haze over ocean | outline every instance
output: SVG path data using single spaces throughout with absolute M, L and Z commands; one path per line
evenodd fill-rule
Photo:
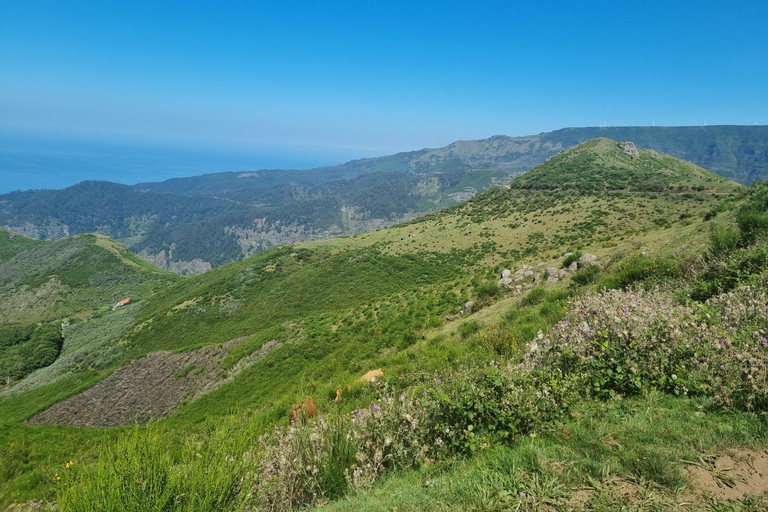
M 0 141 L 0 194 L 16 190 L 41 189 L 61 189 L 86 180 L 104 180 L 130 185 L 138 183 L 227 171 L 252 171 L 262 169 L 304 169 L 343 163 L 353 159 L 379 155 L 379 151 L 358 149 L 273 146 L 248 150 L 231 148 L 194 148 L 171 144 L 152 144 L 145 142 L 123 143 L 96 141 L 85 139 L 66 139 L 1 136 Z

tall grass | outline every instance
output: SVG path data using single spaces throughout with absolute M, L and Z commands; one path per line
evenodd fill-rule
M 212 511 L 241 509 L 250 490 L 245 476 L 250 474 L 254 464 L 248 449 L 252 440 L 247 430 L 238 425 L 235 417 L 210 433 L 182 440 L 165 438 L 166 434 L 159 430 L 136 428 L 111 443 L 103 445 L 96 467 L 67 463 L 59 474 L 62 484 L 57 500 L 60 509 L 66 511 L 120 512 L 175 511 Z

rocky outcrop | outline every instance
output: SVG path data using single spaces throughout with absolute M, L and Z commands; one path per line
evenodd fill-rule
M 529 265 L 524 265 L 513 273 L 510 269 L 503 269 L 500 277 L 497 281 L 498 286 L 507 288 L 516 293 L 532 288 L 545 282 L 550 284 L 556 283 L 561 279 L 566 278 L 571 274 L 575 273 L 579 268 L 586 266 L 600 263 L 596 255 L 587 253 L 581 256 L 578 261 L 573 261 L 567 268 L 560 268 L 552 266 L 548 266 L 541 270 L 545 263 L 539 263 L 533 267 Z M 565 253 L 565 257 L 572 256 L 574 253 Z
M 619 142 L 619 147 L 624 150 L 626 154 L 633 158 L 638 158 L 640 155 L 639 151 L 635 144 L 631 142 Z

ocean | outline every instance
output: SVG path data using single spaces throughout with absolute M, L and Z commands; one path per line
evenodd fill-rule
M 340 148 L 323 148 L 288 146 L 264 146 L 245 149 L 207 149 L 144 143 L 103 142 L 94 140 L 12 136 L 3 133 L 0 137 L 0 194 L 16 190 L 43 189 L 61 189 L 86 180 L 105 180 L 129 185 L 139 183 L 228 171 L 250 171 L 262 169 L 306 169 L 343 163 L 353 159 L 381 155 L 377 151 Z

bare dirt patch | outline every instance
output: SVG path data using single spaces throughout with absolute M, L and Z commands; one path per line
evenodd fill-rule
M 764 451 L 755 451 L 744 449 L 740 449 L 728 454 L 720 456 L 710 455 L 703 456 L 693 464 L 688 465 L 685 469 L 686 474 L 690 480 L 694 496 L 706 495 L 721 501 L 728 501 L 740 498 L 746 495 L 758 496 L 768 492 L 768 454 Z
M 26 421 L 31 425 L 51 424 L 92 427 L 104 427 L 139 424 L 143 424 L 174 413 L 182 402 L 194 400 L 232 379 L 237 372 L 225 372 L 220 365 L 220 361 L 231 348 L 242 342 L 246 338 L 238 338 L 220 346 L 211 346 L 185 353 L 155 352 L 119 368 L 101 382 L 79 394 L 57 403 Z M 252 360 L 260 358 L 276 344 L 269 344 L 248 358 Z

